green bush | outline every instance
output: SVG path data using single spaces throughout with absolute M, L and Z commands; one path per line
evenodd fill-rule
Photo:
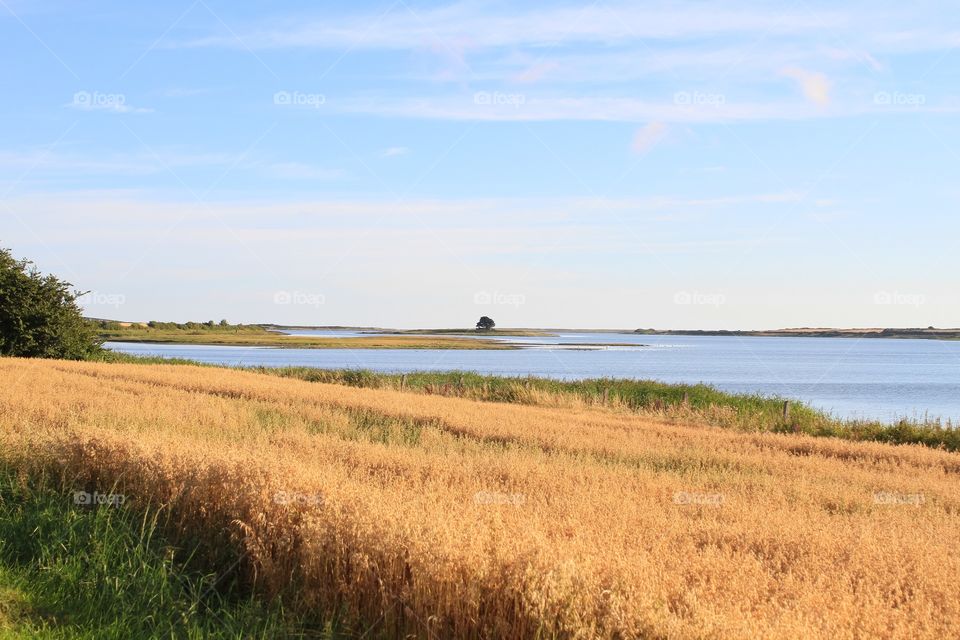
M 50 275 L 42 275 L 29 260 L 16 260 L 7 249 L 0 249 L 0 355 L 9 356 L 78 359 L 88 358 L 101 350 L 101 344 L 92 323 L 85 319 L 76 301 L 82 293 L 71 290 L 71 284 Z

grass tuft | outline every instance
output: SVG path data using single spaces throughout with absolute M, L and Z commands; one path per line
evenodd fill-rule
M 270 606 L 250 597 L 238 583 L 220 580 L 218 575 L 189 568 L 192 554 L 163 540 L 164 511 L 155 510 L 138 511 L 122 506 L 87 507 L 74 504 L 72 493 L 64 492 L 46 476 L 24 477 L 8 465 L 0 465 L 0 637 L 93 639 L 162 638 L 273 638 L 332 637 L 332 629 L 311 629 L 276 605 Z

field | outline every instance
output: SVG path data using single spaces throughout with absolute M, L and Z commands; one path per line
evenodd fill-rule
M 396 389 L 350 386 L 208 367 L 0 359 L 0 461 L 25 478 L 48 477 L 68 501 L 73 491 L 124 496 L 123 506 L 97 509 L 164 510 L 163 535 L 196 552 L 191 562 L 245 585 L 263 601 L 299 615 L 346 620 L 354 635 L 441 637 L 855 638 L 870 637 L 942 638 L 960 635 L 960 557 L 955 552 L 960 533 L 960 454 L 943 450 L 713 427 L 698 419 L 639 414 L 630 407 L 528 390 L 530 403 L 515 404 Z
M 241 330 L 192 329 L 155 329 L 139 326 L 101 329 L 99 335 L 105 341 L 240 346 L 261 346 L 289 348 L 406 349 L 513 349 L 513 346 L 490 339 L 446 336 L 394 335 L 362 337 L 290 336 L 254 326 L 248 326 Z

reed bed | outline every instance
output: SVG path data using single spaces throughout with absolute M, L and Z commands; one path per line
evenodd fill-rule
M 122 493 L 126 508 L 168 508 L 168 535 L 202 546 L 202 559 L 216 570 L 234 572 L 265 599 L 278 598 L 298 612 L 343 616 L 379 637 L 492 638 L 864 638 L 939 638 L 960 636 L 960 556 L 955 552 L 960 533 L 960 454 L 928 448 L 724 429 L 572 402 L 562 407 L 498 403 L 389 389 L 348 387 L 217 368 L 0 359 L 0 457 L 26 473 L 55 473 L 65 490 Z

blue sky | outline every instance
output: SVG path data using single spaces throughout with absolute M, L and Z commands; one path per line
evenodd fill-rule
M 485 313 L 504 326 L 755 328 L 794 326 L 959 326 L 960 308 L 954 266 L 958 221 L 960 27 L 949 2 L 641 2 L 548 3 L 466 2 L 244 3 L 207 0 L 146 4 L 0 1 L 0 82 L 0 244 L 91 292 L 83 301 L 89 315 L 139 320 L 229 319 L 234 321 L 391 326 L 466 326 Z

